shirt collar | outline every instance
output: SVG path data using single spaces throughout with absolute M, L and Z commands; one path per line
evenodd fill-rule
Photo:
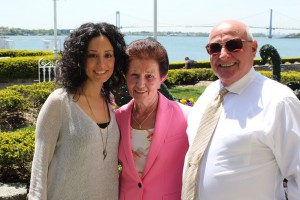
M 239 80 L 227 87 L 226 88 L 229 92 L 237 94 L 241 94 L 244 89 L 247 88 L 250 83 L 254 80 L 256 72 L 253 67 L 252 67 L 246 75 L 244 76 Z

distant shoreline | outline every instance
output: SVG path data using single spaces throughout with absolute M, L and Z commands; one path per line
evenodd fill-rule
M 54 30 L 52 29 L 32 29 L 34 30 L 26 29 L 15 28 L 1 27 L 0 25 L 0 37 L 5 36 L 45 36 L 54 35 Z M 202 37 L 208 37 L 210 33 L 204 32 L 191 32 L 171 31 L 166 31 L 162 32 L 157 32 L 157 36 L 170 36 L 174 37 L 179 36 Z M 150 31 L 124 31 L 123 33 L 126 37 L 126 35 L 130 36 L 134 35 L 141 36 L 152 36 L 154 32 Z M 273 37 L 280 38 L 300 38 L 300 33 L 291 33 L 289 34 L 280 36 L 274 35 L 273 36 Z M 57 31 L 57 35 L 60 36 L 65 35 L 69 35 L 72 31 L 74 29 L 58 29 Z M 268 37 L 268 35 L 264 33 L 253 33 L 254 38 L 255 37 Z M 122 28 L 121 31 L 122 33 Z
M 161 36 L 180 37 L 209 37 L 209 34 L 203 33 L 196 33 L 180 32 L 176 32 L 172 33 L 168 32 L 161 32 L 157 34 L 157 36 Z M 126 36 L 139 36 L 152 37 L 152 32 L 124 32 L 126 33 L 122 33 Z M 10 34 L 2 35 L 0 31 L 0 38 L 7 38 L 11 36 L 52 36 L 54 35 L 48 34 L 20 34 L 16 35 L 14 34 Z M 273 38 L 282 39 L 298 39 L 300 38 L 300 34 L 288 34 L 290 35 L 278 36 L 273 36 Z M 269 36 L 260 33 L 256 34 L 254 32 L 253 37 L 257 37 L 266 38 Z M 57 36 L 68 36 L 68 34 L 60 34 Z

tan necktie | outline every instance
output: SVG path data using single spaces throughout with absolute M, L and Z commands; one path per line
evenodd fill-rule
M 199 126 L 194 140 L 188 152 L 188 156 L 187 160 L 188 162 L 185 168 L 183 179 L 182 200 L 196 200 L 196 188 L 199 177 L 198 178 L 198 171 L 199 165 L 204 153 L 211 138 L 213 134 L 219 119 L 222 107 L 223 96 L 228 93 L 227 89 L 223 87 L 219 92 L 219 94 L 206 108 L 203 116 Z

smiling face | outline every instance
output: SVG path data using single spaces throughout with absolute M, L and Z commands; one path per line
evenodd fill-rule
M 85 66 L 85 71 L 88 78 L 87 77 L 87 82 L 99 84 L 101 85 L 109 79 L 113 73 L 114 69 L 115 59 L 114 54 L 113 47 L 110 42 L 106 36 L 101 35 L 96 37 L 92 39 L 91 40 L 88 46 L 87 52 L 87 56 Z
M 233 52 L 228 51 L 224 46 L 219 53 L 215 53 L 210 56 L 211 65 L 212 69 L 216 75 L 221 81 L 224 86 L 228 86 L 235 82 L 239 80 L 246 74 L 247 74 L 253 65 L 253 59 L 255 56 L 257 48 L 257 41 L 254 40 L 252 38 L 246 26 L 240 22 L 234 21 L 226 21 L 219 24 L 212 29 L 209 39 L 209 43 L 224 43 L 230 40 L 238 38 L 244 40 L 253 40 L 252 42 L 243 42 L 243 46 L 241 50 Z
M 127 73 L 126 74 L 126 78 L 128 90 L 130 94 L 134 99 L 136 104 L 142 104 L 146 107 L 152 105 L 156 101 L 158 94 L 158 90 L 161 84 L 165 79 L 165 77 L 161 77 L 160 74 L 159 65 L 156 60 L 152 59 L 132 58 L 129 64 Z

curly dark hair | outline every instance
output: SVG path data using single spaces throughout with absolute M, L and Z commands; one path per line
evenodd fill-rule
M 169 61 L 167 52 L 163 45 L 157 41 L 151 38 L 145 38 L 147 39 L 142 39 L 136 40 L 130 43 L 127 48 L 126 50 L 126 54 L 127 58 L 125 67 L 124 71 L 126 75 L 130 63 L 133 58 L 148 59 L 152 59 L 156 60 L 159 65 L 160 75 L 162 77 L 166 75 L 169 69 Z
M 103 35 L 107 37 L 113 47 L 115 60 L 114 69 L 112 76 L 103 85 L 101 93 L 104 97 L 107 102 L 112 103 L 112 99 L 111 95 L 112 91 L 116 90 L 126 82 L 122 73 L 123 67 L 125 66 L 126 58 L 125 52 L 126 44 L 124 39 L 124 35 L 119 31 L 117 27 L 111 24 L 105 23 L 84 23 L 79 28 L 72 31 L 70 35 L 64 43 L 64 50 L 62 53 L 62 59 L 58 62 L 57 75 L 56 81 L 61 87 L 65 88 L 68 94 L 80 95 L 80 91 L 81 87 L 87 79 L 87 75 L 85 73 L 85 64 L 87 53 L 88 46 L 91 40 L 92 39 L 98 36 Z

